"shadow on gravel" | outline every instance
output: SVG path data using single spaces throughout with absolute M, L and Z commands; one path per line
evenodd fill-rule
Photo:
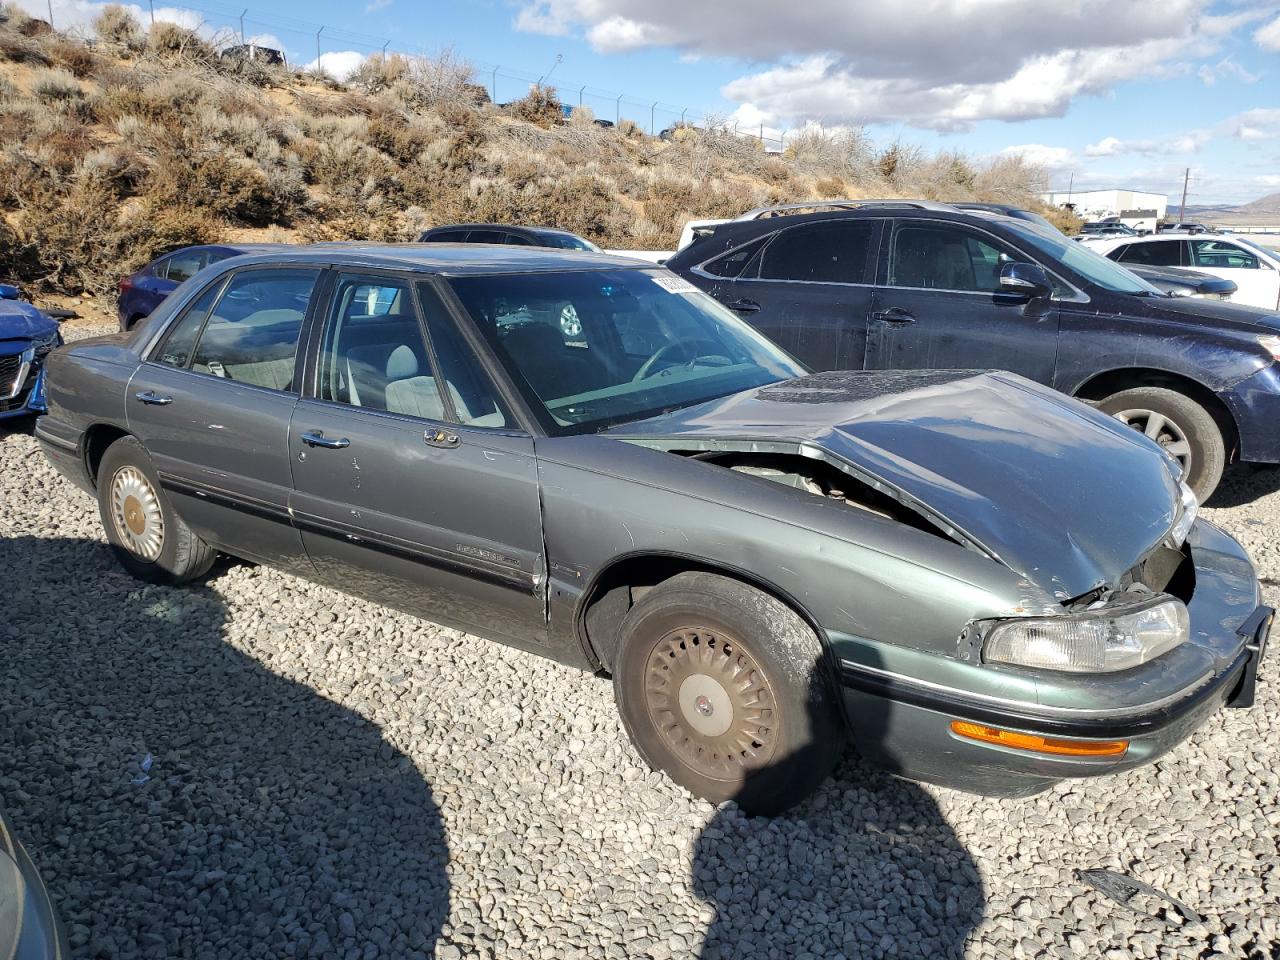
M 1213 508 L 1228 508 L 1246 505 L 1280 490 L 1280 467 L 1268 465 L 1264 466 L 1258 465 L 1238 464 L 1228 469 L 1220 484 L 1204 505 Z
M 51 889 L 79 957 L 432 957 L 447 910 L 446 841 L 438 810 L 420 773 L 363 718 L 299 683 L 276 675 L 223 641 L 226 613 L 219 597 L 207 588 L 168 589 L 145 585 L 126 576 L 104 544 L 88 540 L 17 537 L 0 540 L 0 573 L 7 605 L 0 630 L 0 794 Z
M 896 779 L 847 749 L 834 774 L 814 794 L 787 813 L 773 818 L 748 817 L 735 807 L 723 806 L 696 842 L 693 860 L 693 889 L 717 911 L 705 934 L 702 960 L 753 960 L 757 958 L 859 959 L 887 956 L 939 960 L 962 957 L 967 938 L 982 919 L 983 887 L 976 866 L 929 795 L 916 784 Z M 887 711 L 860 725 L 853 740 L 870 751 L 883 737 L 889 720 Z M 786 765 L 800 771 L 808 761 L 803 751 Z

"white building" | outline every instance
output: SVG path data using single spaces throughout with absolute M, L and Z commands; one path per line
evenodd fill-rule
M 1044 202 L 1055 207 L 1069 207 L 1088 222 L 1114 217 L 1135 229 L 1154 230 L 1156 223 L 1165 217 L 1168 205 L 1168 196 L 1161 194 L 1119 189 L 1069 191 L 1053 191 L 1041 195 Z

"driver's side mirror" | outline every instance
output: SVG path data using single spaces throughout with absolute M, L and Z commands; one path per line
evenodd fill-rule
M 1001 292 L 1023 296 L 1029 299 L 1048 297 L 1052 292 L 1052 283 L 1043 268 L 1036 264 L 1020 262 L 1008 262 L 1002 265 L 999 278 L 999 284 Z

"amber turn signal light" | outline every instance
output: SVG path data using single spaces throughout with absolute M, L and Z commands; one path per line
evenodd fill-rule
M 1130 742 L 1126 740 L 1100 741 L 1063 739 L 1023 733 L 996 728 L 970 722 L 955 720 L 949 725 L 953 733 L 965 738 L 1017 749 L 1057 755 L 1088 757 L 1119 757 L 1125 753 Z

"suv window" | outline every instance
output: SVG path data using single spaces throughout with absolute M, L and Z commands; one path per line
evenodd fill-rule
M 834 283 L 866 284 L 870 282 L 871 240 L 874 234 L 875 221 L 861 219 L 813 223 L 787 229 L 776 234 L 763 255 L 758 276 L 765 279 Z
M 972 292 L 1000 292 L 999 278 L 1001 266 L 1007 262 L 1025 262 L 1026 258 L 993 239 L 958 225 L 901 221 L 895 225 L 891 251 L 888 282 L 890 286 Z
M 1129 244 L 1116 251 L 1110 258 L 1118 262 L 1154 266 L 1180 266 L 1183 240 L 1163 240 L 1143 243 L 1135 243 Z
M 766 235 L 728 252 L 701 265 L 702 271 L 713 276 L 728 278 L 737 278 L 743 275 L 744 269 L 773 235 Z
M 467 235 L 466 231 L 460 230 L 447 230 L 438 232 L 430 232 L 422 237 L 422 242 L 460 243 L 465 241 Z
M 1219 239 L 1191 239 L 1192 266 L 1199 267 L 1245 269 L 1260 269 L 1259 259 L 1255 254 L 1236 245 Z
M 191 362 L 191 369 L 230 380 L 278 390 L 292 390 L 295 358 L 299 334 L 319 273 L 316 269 L 248 269 L 233 275 L 215 304 L 197 344 Z
M 502 244 L 506 235 L 505 231 L 485 230 L 472 230 L 468 236 L 468 243 L 487 244 Z
M 170 257 L 161 275 L 170 280 L 181 283 L 188 279 L 203 268 L 206 262 L 206 255 L 200 251 L 195 253 L 178 253 Z
M 513 233 L 508 233 L 505 237 L 505 243 L 509 245 L 533 245 L 533 242 L 520 235 Z

